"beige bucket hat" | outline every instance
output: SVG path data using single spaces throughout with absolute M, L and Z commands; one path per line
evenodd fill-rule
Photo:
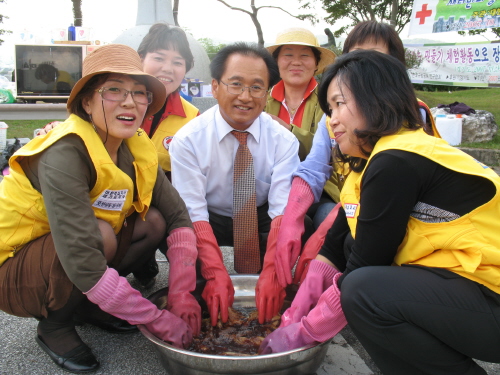
M 276 38 L 275 44 L 274 44 L 265 48 L 272 54 L 278 47 L 285 45 L 301 45 L 313 47 L 320 51 L 321 54 L 317 69 L 317 74 L 322 73 L 327 66 L 333 63 L 336 57 L 335 53 L 327 48 L 321 47 L 313 33 L 307 29 L 295 27 L 287 29 L 279 33 Z
M 67 104 L 68 110 L 72 102 L 80 91 L 91 78 L 99 74 L 112 73 L 139 76 L 143 76 L 146 81 L 147 90 L 153 92 L 153 99 L 146 112 L 145 118 L 154 114 L 160 110 L 164 104 L 166 99 L 166 90 L 164 86 L 158 79 L 153 76 L 148 74 L 143 71 L 141 59 L 136 51 L 130 47 L 122 44 L 109 44 L 98 48 L 87 56 L 83 62 L 82 78 L 76 82 L 70 94 Z

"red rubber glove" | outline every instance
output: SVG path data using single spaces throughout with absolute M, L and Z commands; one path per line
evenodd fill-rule
M 326 341 L 332 338 L 345 327 L 347 323 L 340 302 L 340 291 L 337 286 L 337 280 L 343 273 L 337 273 L 334 277 L 332 286 L 327 289 L 320 298 L 316 306 L 311 310 L 307 316 L 302 318 L 299 323 L 294 323 L 285 327 L 279 328 L 266 337 L 259 348 L 259 354 L 268 354 L 286 351 L 317 343 Z
M 207 282 L 203 292 L 202 296 L 206 302 L 211 318 L 211 323 L 214 327 L 217 323 L 219 312 L 223 323 L 228 321 L 228 310 L 232 305 L 234 301 L 234 288 L 231 280 L 223 262 L 222 253 L 218 245 L 211 226 L 208 222 L 204 221 L 193 222 L 193 225 L 197 239 L 198 256 L 201 264 L 201 273 Z
M 47 134 L 48 132 L 58 125 L 62 123 L 62 121 L 52 121 L 44 126 L 44 127 L 40 129 L 36 129 L 38 130 L 36 135 L 34 136 L 39 136 Z
M 195 298 L 190 292 L 194 291 L 196 286 L 196 270 L 195 266 L 198 253 L 196 247 L 196 237 L 192 228 L 184 227 L 175 229 L 171 231 L 167 239 L 168 250 L 166 254 L 169 262 L 169 292 L 167 300 L 167 309 L 172 313 L 186 322 L 191 328 L 194 336 L 199 335 L 201 327 L 201 308 Z
M 339 202 L 327 216 L 318 228 L 308 240 L 305 245 L 296 268 L 293 280 L 293 284 L 301 284 L 304 280 L 307 274 L 310 263 L 318 254 L 325 240 L 326 235 L 328 231 L 332 226 L 338 214 L 341 205 Z
M 312 260 L 310 268 L 304 281 L 300 287 L 290 307 L 285 311 L 281 317 L 281 322 L 280 327 L 285 327 L 291 324 L 300 322 L 302 317 L 306 316 L 317 303 L 324 291 L 332 285 L 334 276 L 339 272 L 336 268 L 331 266 L 328 264 L 318 260 Z
M 291 271 L 297 260 L 302 248 L 302 236 L 305 231 L 304 219 L 307 211 L 314 201 L 314 196 L 310 187 L 304 180 L 296 176 L 293 180 L 286 208 L 283 216 L 281 228 L 278 237 L 278 243 L 275 258 L 275 267 L 278 280 L 282 287 L 286 287 L 287 285 L 292 283 L 292 275 Z
M 192 334 L 191 329 L 183 320 L 166 310 L 160 310 L 151 302 L 142 296 L 140 292 L 130 286 L 126 278 L 120 277 L 117 271 L 112 268 L 107 268 L 100 280 L 88 291 L 84 293 L 90 301 L 98 305 L 104 311 L 109 313 L 114 316 L 127 321 L 132 325 L 143 324 L 153 334 L 163 340 L 179 348 L 188 348 L 192 339 Z
M 276 245 L 278 234 L 283 216 L 276 216 L 271 223 L 271 228 L 269 233 L 264 261 L 263 268 L 258 280 L 255 291 L 256 305 L 258 312 L 259 321 L 262 325 L 266 321 L 270 321 L 274 316 L 278 314 L 283 304 L 284 299 L 286 295 L 285 288 L 281 286 L 277 279 L 274 262 L 275 260 Z

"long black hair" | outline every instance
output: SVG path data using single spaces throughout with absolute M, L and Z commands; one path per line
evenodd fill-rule
M 327 93 L 332 80 L 336 77 L 336 82 L 341 88 L 346 87 L 350 90 L 358 108 L 366 123 L 366 130 L 355 130 L 361 152 L 367 157 L 379 139 L 383 136 L 395 134 L 403 127 L 416 130 L 422 126 L 422 121 L 416 96 L 405 67 L 402 62 L 392 56 L 371 50 L 357 50 L 338 57 L 333 64 L 324 73 L 318 90 L 319 104 L 325 113 L 330 114 Z M 342 162 L 348 162 L 352 170 L 361 171 L 367 163 L 365 159 L 343 155 L 337 145 L 334 151 L 334 156 Z

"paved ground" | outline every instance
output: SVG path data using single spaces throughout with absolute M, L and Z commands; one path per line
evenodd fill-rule
M 154 345 L 139 333 L 127 335 L 110 334 L 93 326 L 86 325 L 77 328 L 81 337 L 92 349 L 101 364 L 100 369 L 94 374 L 104 374 L 129 375 L 136 374 L 168 374 L 161 364 L 157 357 Z M 34 340 L 37 322 L 33 319 L 16 317 L 0 312 L 0 375 L 43 375 L 47 374 L 58 375 L 66 375 L 66 372 L 58 368 L 38 346 Z M 381 373 L 356 339 L 348 327 L 338 334 L 330 345 L 325 359 L 315 375 L 377 375 Z M 130 282 L 146 296 L 161 288 L 167 286 L 168 264 L 160 261 L 160 275 L 155 286 L 149 290 L 140 289 L 133 278 L 129 278 Z M 481 363 L 489 375 L 500 374 L 500 364 Z M 229 271 L 233 273 L 230 248 L 223 248 L 225 263 Z M 158 251 L 156 259 L 163 260 L 165 259 Z M 180 375 L 171 373 L 168 375 Z

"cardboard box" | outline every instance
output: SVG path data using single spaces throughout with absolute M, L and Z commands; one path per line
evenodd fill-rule
M 188 95 L 194 97 L 200 97 L 202 96 L 201 89 L 202 81 L 197 80 L 193 80 L 188 82 Z
M 75 28 L 75 41 L 91 41 L 91 28 L 83 27 L 78 27 L 80 26 L 76 27 Z
M 18 35 L 20 39 L 20 42 L 24 44 L 31 44 L 35 42 L 35 36 L 33 32 L 27 29 L 23 29 Z
M 182 84 L 181 82 L 180 90 L 184 95 L 189 96 L 188 89 L 188 83 L 186 79 L 183 79 Z
M 213 97 L 212 90 L 212 85 L 202 85 L 202 97 Z
M 56 41 L 67 41 L 68 36 L 68 32 L 67 28 L 56 28 L 51 30 L 51 40 L 53 44 Z

